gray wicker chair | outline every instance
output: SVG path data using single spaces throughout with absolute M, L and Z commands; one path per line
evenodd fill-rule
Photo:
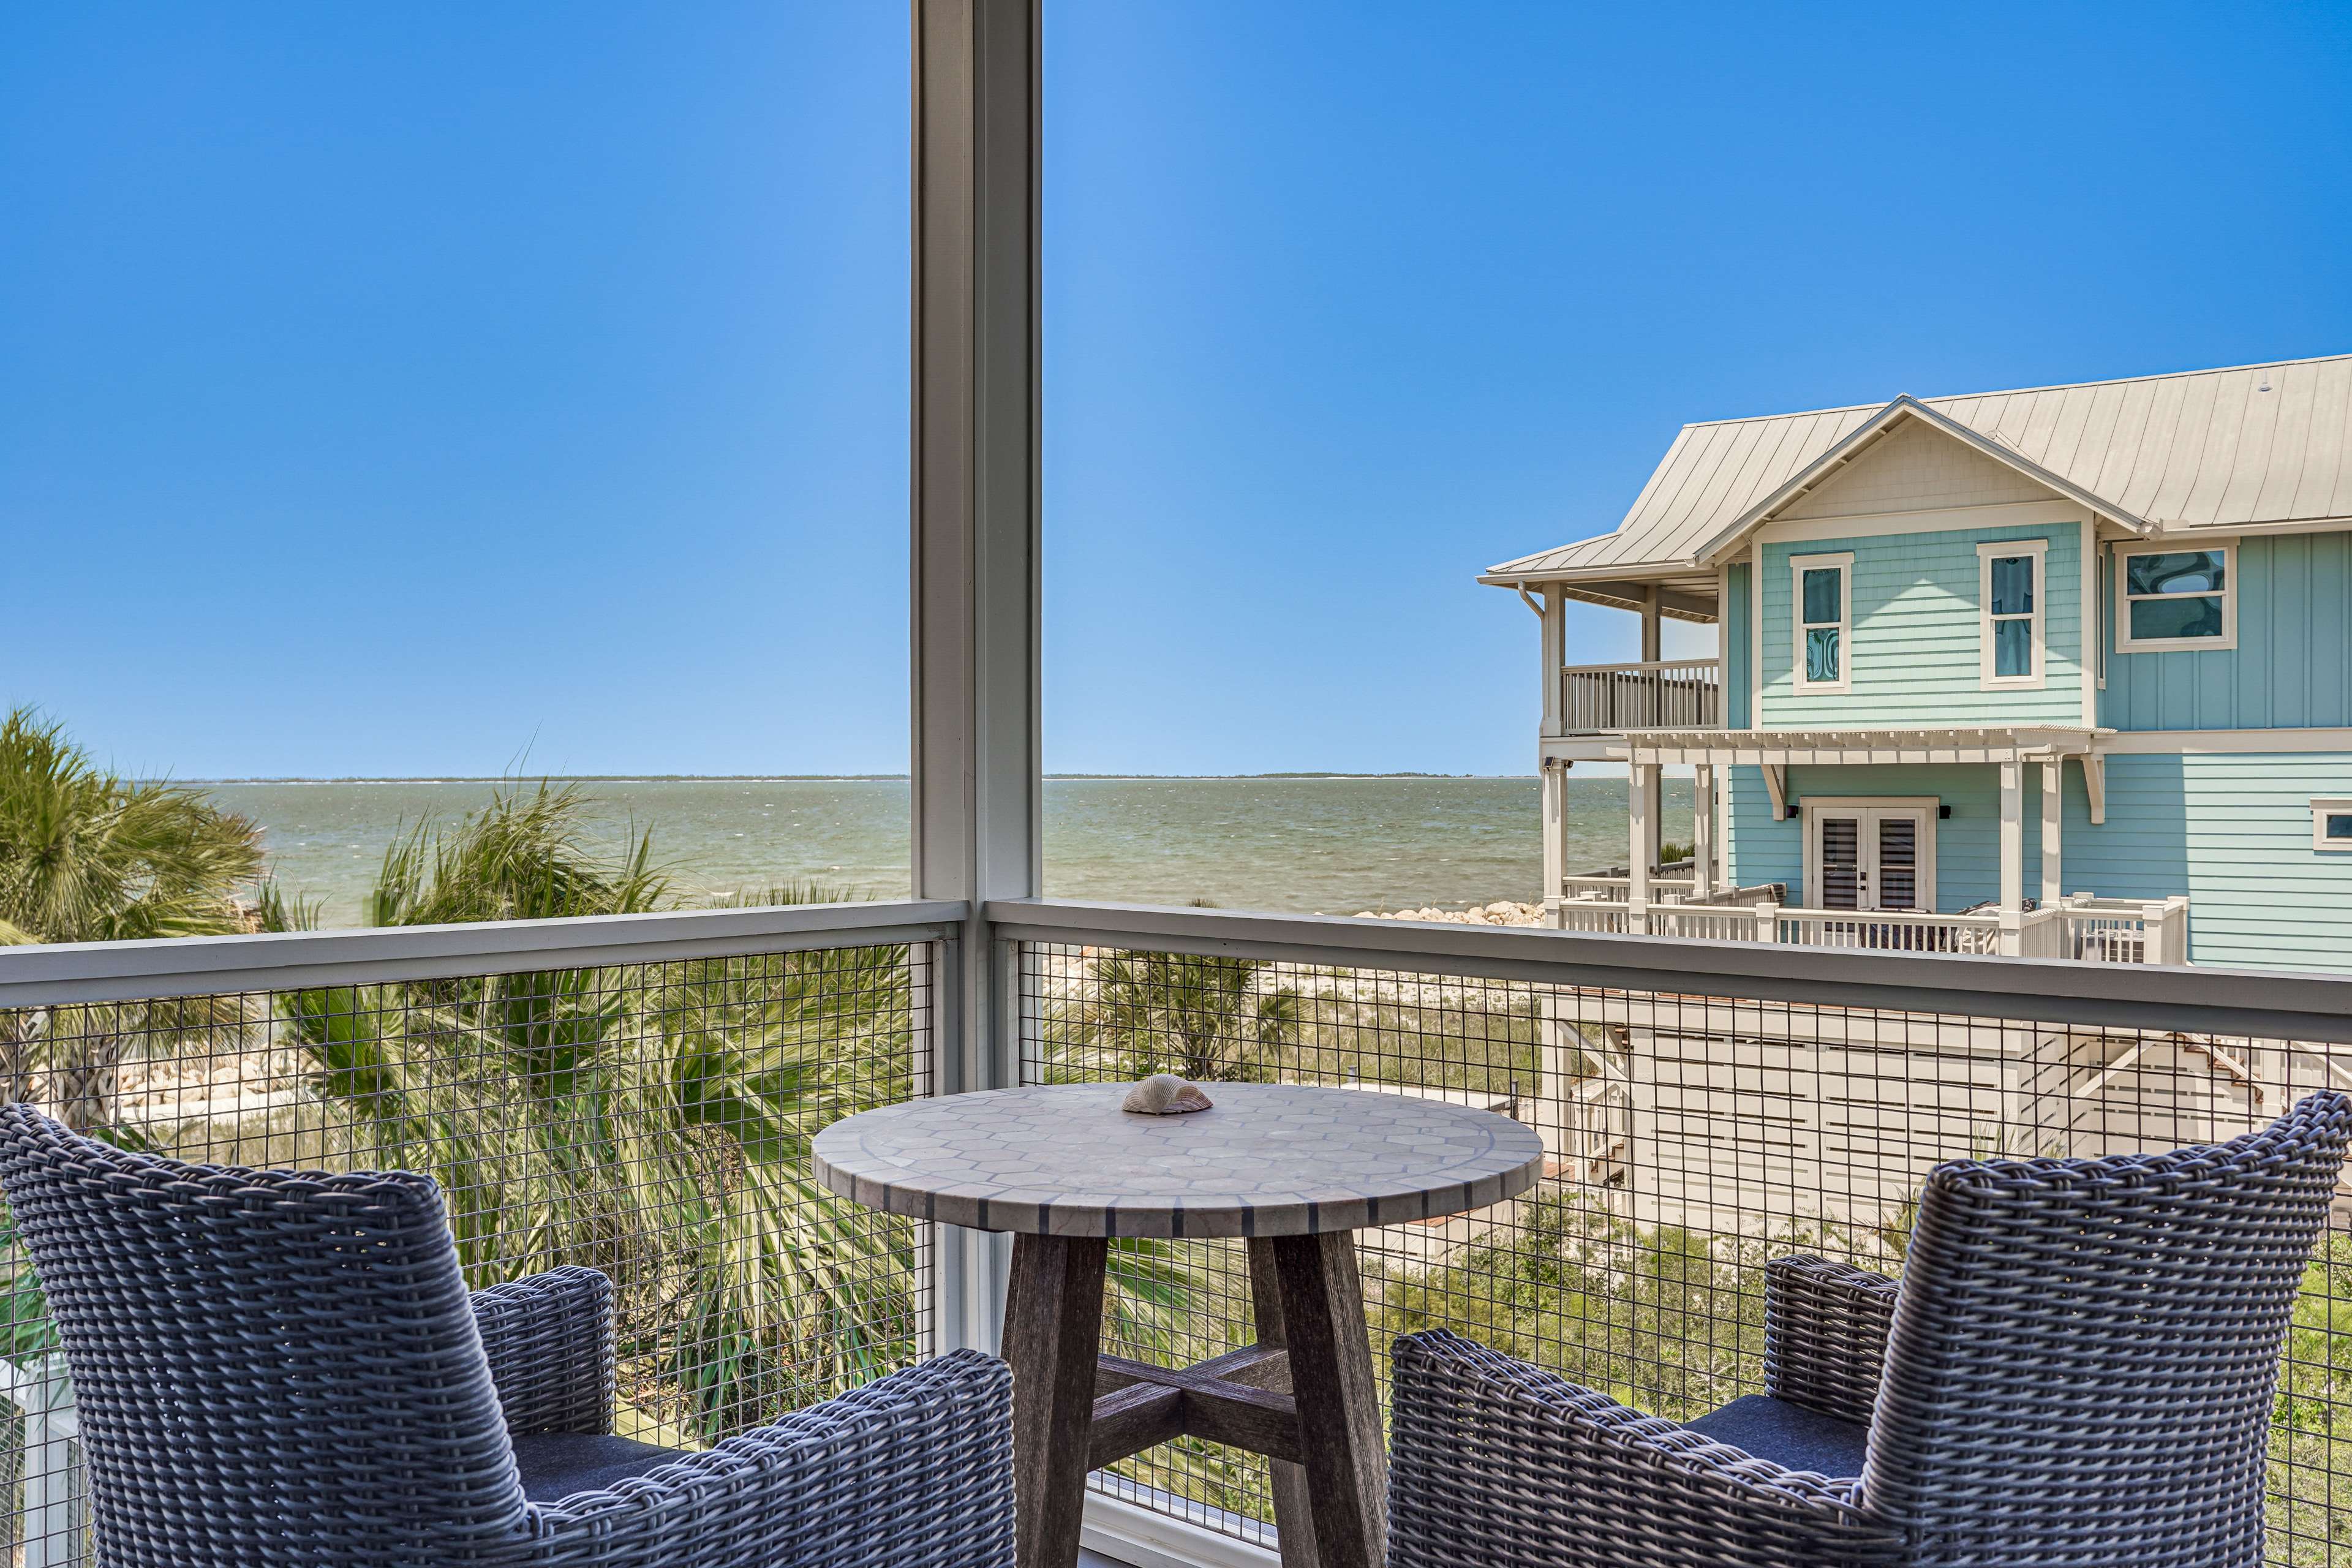
M 58 1326 L 81 1412 L 100 1558 L 111 1568 L 304 1568 L 485 1564 L 645 1568 L 704 1563 L 755 1568 L 1007 1568 L 1013 1555 L 1009 1373 L 1001 1363 L 970 1352 L 942 1356 L 701 1452 L 672 1452 L 611 1435 L 614 1372 L 611 1285 L 599 1272 L 570 1268 L 468 1295 L 436 1184 L 422 1175 L 247 1171 L 153 1159 L 79 1137 L 19 1104 L 0 1108 L 0 1179 Z
M 2095 1160 L 1954 1162 L 1927 1178 L 1900 1283 L 1819 1258 L 1781 1258 L 1766 1271 L 1766 1389 L 1684 1426 L 1641 1414 L 1601 1394 L 1439 1331 L 1400 1340 L 1395 1363 L 1391 1502 L 1391 1568 L 1825 1568 L 1867 1564 L 1985 1568 L 2252 1568 L 2263 1559 L 2264 1456 L 2279 1363 L 2295 1296 L 2344 1166 L 2352 1101 L 2332 1092 L 2312 1095 L 2270 1128 L 2219 1146 Z

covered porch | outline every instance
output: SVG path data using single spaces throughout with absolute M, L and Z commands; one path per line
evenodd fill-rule
M 1649 729 L 1548 742 L 1544 756 L 1547 914 L 1559 929 L 1818 946 L 2163 963 L 2188 961 L 2188 898 L 2113 898 L 2066 885 L 2065 769 L 2079 768 L 2090 826 L 2105 822 L 2105 768 L 2097 731 L 2084 726 L 1982 726 L 1809 730 Z M 1794 767 L 1889 771 L 1885 777 L 1917 779 L 1920 769 L 1990 767 L 1997 778 L 1997 886 L 1958 908 L 1936 895 L 1936 829 L 1952 808 L 1936 794 L 1899 793 L 1867 785 L 1853 794 L 1800 798 L 1789 781 Z M 1565 864 L 1565 778 L 1578 761 L 1623 763 L 1628 770 L 1628 857 L 1624 867 L 1582 874 Z M 1732 768 L 1756 769 L 1770 821 L 1801 823 L 1801 873 L 1735 879 L 1724 795 Z M 1688 766 L 1694 781 L 1688 857 L 1666 861 L 1660 780 L 1666 766 Z

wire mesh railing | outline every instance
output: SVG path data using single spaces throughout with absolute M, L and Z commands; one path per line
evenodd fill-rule
M 912 1362 L 925 1352 L 929 1312 L 923 1229 L 823 1192 L 807 1169 L 807 1142 L 835 1118 L 928 1091 L 932 987 L 928 947 L 839 933 L 829 947 L 659 922 L 647 925 L 666 940 L 572 953 L 558 967 L 496 951 L 507 943 L 485 928 L 481 952 L 418 962 L 336 964 L 335 954 L 371 951 L 361 935 L 302 938 L 315 961 L 231 989 L 0 1008 L 0 1089 L 89 1134 L 129 1149 L 223 1165 L 425 1171 L 441 1184 L 464 1272 L 476 1289 L 568 1264 L 602 1269 L 616 1285 L 619 1372 L 613 1428 L 623 1436 L 695 1450 Z M 0 1560 L 47 1568 L 89 1563 L 87 1485 L 69 1383 L 39 1288 L 10 1228 L 0 1238 Z M 728 951 L 672 958 L 681 931 Z M 743 934 L 758 919 L 731 913 L 722 929 Z
M 1036 1082 L 1115 1080 L 1163 1070 L 1207 1080 L 1282 1080 L 1464 1101 L 1509 1114 L 1539 1131 L 1548 1151 L 1544 1180 L 1527 1196 L 1480 1213 L 1359 1235 L 1368 1313 L 1385 1398 L 1388 1345 L 1400 1333 L 1444 1326 L 1668 1418 L 1687 1419 L 1763 1387 L 1763 1266 L 1773 1255 L 1809 1251 L 1899 1276 L 1920 1181 L 1937 1161 L 1991 1155 L 2095 1156 L 2224 1140 L 2268 1121 L 2312 1088 L 2352 1084 L 2352 1046 L 2295 1037 L 2284 1013 L 2273 1034 L 2158 1027 L 2146 1011 L 2077 1003 L 2043 1020 L 1955 1006 L 1979 960 L 1838 957 L 1841 963 L 1942 965 L 1956 987 L 1938 1011 L 1932 989 L 1906 1006 L 1832 1005 L 1738 994 L 1740 981 L 1712 976 L 1713 996 L 1677 991 L 1660 952 L 1647 988 L 1442 973 L 1450 958 L 1326 963 L 1281 942 L 1202 942 L 1183 952 L 1154 951 L 1131 933 L 1118 948 L 1035 939 L 1023 945 L 1024 1077 Z M 2272 1562 L 2352 1563 L 2352 1205 L 2342 1205 L 2305 1279 L 2279 1386 L 2269 1475 Z M 1231 1351 L 1253 1337 L 1246 1263 L 1236 1244 L 1132 1243 L 1114 1256 L 1105 1349 L 1179 1364 Z M 1097 1476 L 1097 1489 L 1226 1534 L 1269 1542 L 1274 1514 L 1264 1461 L 1187 1437 Z

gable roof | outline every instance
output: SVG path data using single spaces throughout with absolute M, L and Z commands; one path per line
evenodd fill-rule
M 2168 532 L 2352 518 L 2352 353 L 2314 359 L 2015 391 L 1933 398 L 1685 426 L 1615 531 L 1490 567 L 1482 580 L 1503 584 L 1704 571 L 1711 555 L 1813 487 L 1885 432 L 1916 417 L 2129 530 Z

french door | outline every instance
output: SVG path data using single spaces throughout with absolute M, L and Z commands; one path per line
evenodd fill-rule
M 1865 910 L 1920 910 L 1933 908 L 1935 806 L 1931 804 L 1869 805 L 1822 802 L 1809 803 L 1806 855 L 1810 903 L 1815 908 Z

